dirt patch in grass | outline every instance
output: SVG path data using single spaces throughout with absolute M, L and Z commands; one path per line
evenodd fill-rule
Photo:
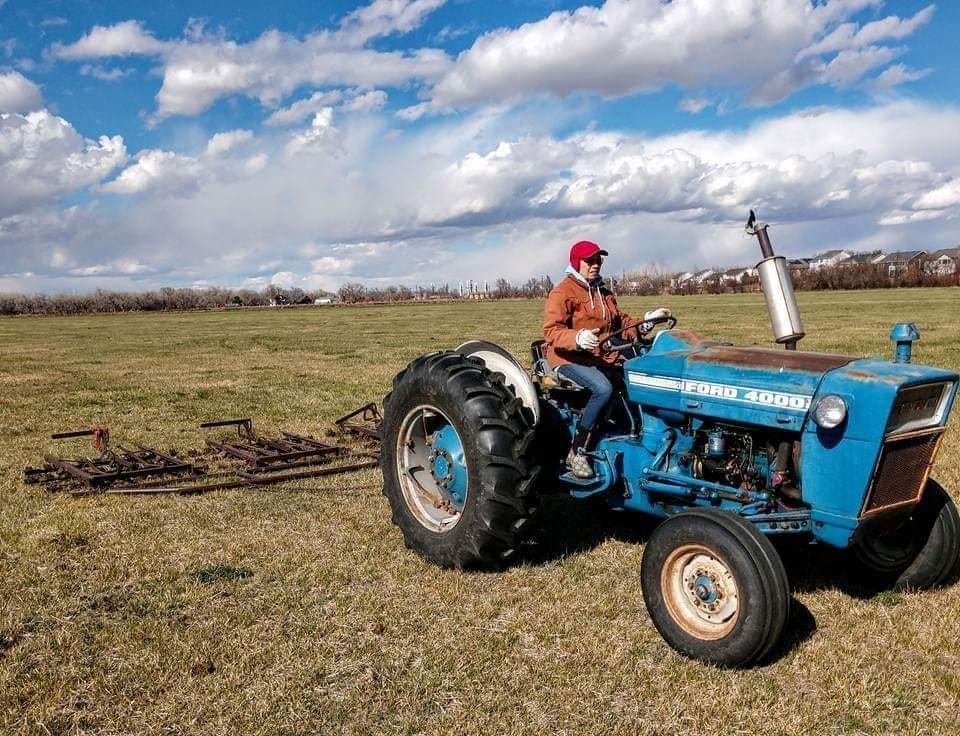
M 224 581 L 235 581 L 247 579 L 253 575 L 253 571 L 248 568 L 217 563 L 200 568 L 191 572 L 191 577 L 201 584 L 208 585 Z

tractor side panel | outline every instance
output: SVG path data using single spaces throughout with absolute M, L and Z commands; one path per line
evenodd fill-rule
M 729 362 L 711 362 L 709 355 L 719 349 L 707 349 L 700 353 L 676 352 L 657 355 L 651 354 L 626 362 L 626 379 L 630 398 L 648 409 L 656 408 L 681 412 L 686 415 L 748 425 L 772 427 L 788 431 L 800 432 L 822 375 L 817 371 L 800 367 L 773 371 L 767 366 L 754 366 Z

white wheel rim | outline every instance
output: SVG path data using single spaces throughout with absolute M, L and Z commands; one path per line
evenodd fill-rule
M 430 471 L 431 436 L 443 425 L 453 426 L 448 417 L 434 406 L 424 404 L 413 408 L 403 419 L 397 436 L 396 459 L 397 474 L 404 500 L 413 517 L 426 528 L 438 533 L 447 532 L 457 524 L 463 514 L 450 503 Z
M 672 551 L 661 569 L 661 590 L 665 604 L 671 616 L 684 631 L 698 639 L 711 640 L 721 639 L 732 631 L 739 617 L 739 592 L 735 578 L 729 567 L 718 554 L 703 545 L 685 545 Z

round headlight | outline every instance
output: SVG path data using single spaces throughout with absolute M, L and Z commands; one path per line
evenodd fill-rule
M 820 399 L 817 404 L 814 413 L 814 419 L 821 428 L 832 429 L 843 423 L 847 415 L 847 406 L 844 400 L 840 396 L 834 395 L 827 395 Z

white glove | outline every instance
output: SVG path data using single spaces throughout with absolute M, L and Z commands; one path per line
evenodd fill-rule
M 599 327 L 591 330 L 587 329 L 581 329 L 577 334 L 576 339 L 576 343 L 579 348 L 587 351 L 596 349 L 599 345 L 599 337 L 598 339 Z
M 660 307 L 645 313 L 643 320 L 645 322 L 651 322 L 664 321 L 672 316 L 671 311 L 667 308 Z

